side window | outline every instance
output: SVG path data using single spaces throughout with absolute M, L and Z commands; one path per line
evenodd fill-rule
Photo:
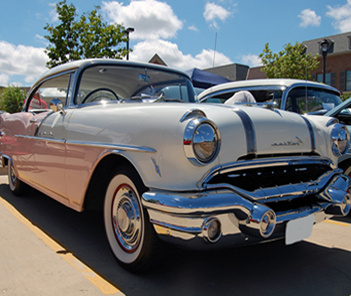
M 40 112 L 45 110 L 50 109 L 50 103 L 52 99 L 56 98 L 60 99 L 64 107 L 66 103 L 70 78 L 70 73 L 64 74 L 45 81 L 29 99 L 30 100 L 26 110 L 28 110 Z

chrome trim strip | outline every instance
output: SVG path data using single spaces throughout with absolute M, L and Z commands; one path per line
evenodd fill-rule
M 250 117 L 243 110 L 235 108 L 231 109 L 239 116 L 244 126 L 245 133 L 246 135 L 247 149 L 247 153 L 250 154 L 256 154 L 257 150 L 256 143 L 256 139 L 254 127 Z
M 118 144 L 102 143 L 86 142 L 78 141 L 66 140 L 67 145 L 86 146 L 90 146 L 98 148 L 114 149 L 126 151 L 140 152 L 151 153 L 155 153 L 158 151 L 152 148 L 142 146 L 122 145 Z
M 210 179 L 219 174 L 230 172 L 234 172 L 243 168 L 252 169 L 260 167 L 272 167 L 286 165 L 284 166 L 293 165 L 298 165 L 317 164 L 326 165 L 331 167 L 331 169 L 335 169 L 336 167 L 330 159 L 317 156 L 312 156 L 310 157 L 307 156 L 303 157 L 278 158 L 245 160 L 226 164 L 227 165 L 221 165 L 214 167 L 203 176 L 203 177 L 196 185 L 200 188 L 204 188 L 204 184 L 208 183 Z
M 60 143 L 64 144 L 66 141 L 62 139 L 56 139 L 41 137 L 31 136 L 19 135 L 15 135 L 16 138 L 28 139 L 31 140 L 44 141 L 56 143 Z
M 326 127 L 328 127 L 336 124 L 340 122 L 339 121 L 337 118 L 333 118 L 331 119 L 327 122 Z
M 191 109 L 189 110 L 184 114 L 180 120 L 181 123 L 188 119 L 192 117 L 205 117 L 205 118 L 207 117 L 204 111 L 203 111 L 199 109 Z
M 20 138 L 30 139 L 31 140 L 44 141 L 56 143 L 64 143 L 68 145 L 83 146 L 87 146 L 92 147 L 119 150 L 137 152 L 154 153 L 158 151 L 152 148 L 140 146 L 134 146 L 105 143 L 84 142 L 82 141 L 74 141 L 59 139 L 54 139 L 42 137 L 29 136 L 19 135 L 15 135 L 15 137 Z
M 309 120 L 303 116 L 301 116 L 306 123 L 307 126 L 310 134 L 311 148 L 312 150 L 310 151 L 315 151 L 316 149 L 315 137 L 313 128 Z

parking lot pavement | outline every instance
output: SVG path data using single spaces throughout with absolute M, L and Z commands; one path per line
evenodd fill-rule
M 125 295 L 102 278 L 72 255 L 72 254 L 66 251 L 64 247 L 58 244 L 22 215 L 10 204 L 0 196 L 0 277 L 0 295 L 61 295 L 92 295 L 96 296 L 101 295 Z M 3 169 L 0 169 L 0 184 L 7 183 L 7 177 L 4 173 Z

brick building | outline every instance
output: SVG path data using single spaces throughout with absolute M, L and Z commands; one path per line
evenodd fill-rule
M 320 44 L 324 39 L 328 40 L 330 44 L 326 60 L 326 79 L 325 83 L 330 85 L 340 90 L 342 93 L 347 92 L 351 92 L 351 32 L 344 33 L 301 42 L 306 46 L 306 53 L 313 55 L 318 54 L 320 63 L 318 68 L 310 72 L 312 80 L 322 82 L 323 64 L 323 59 L 320 50 Z M 249 68 L 249 66 L 234 63 L 229 65 L 220 66 L 202 70 L 217 74 L 233 81 L 267 78 L 262 66 Z M 162 59 L 156 54 L 155 54 L 149 62 L 166 65 Z
M 306 53 L 313 55 L 318 54 L 319 56 L 318 60 L 320 60 L 319 67 L 311 72 L 312 80 L 322 82 L 323 78 L 323 58 L 320 49 L 320 45 L 323 40 L 327 39 L 330 45 L 326 58 L 326 78 L 325 83 L 338 89 L 342 92 L 351 92 L 351 32 L 305 41 L 301 42 L 306 46 Z M 248 75 L 247 79 L 253 79 L 266 78 L 265 73 L 260 70 L 264 67 L 254 67 L 249 69 Z

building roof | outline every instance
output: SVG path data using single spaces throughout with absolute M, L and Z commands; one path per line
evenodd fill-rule
M 149 63 L 157 64 L 165 66 L 167 66 L 167 65 L 160 56 L 156 53 L 155 53 L 153 57 L 149 60 Z
M 333 45 L 328 52 L 328 54 L 333 54 L 350 53 L 351 51 L 351 43 L 350 45 L 351 32 L 347 32 L 341 34 L 333 35 L 310 40 L 304 41 L 301 43 L 307 46 L 307 50 L 306 53 L 308 54 L 312 54 L 312 55 L 320 53 L 319 46 L 323 39 L 328 39 L 332 41 Z

